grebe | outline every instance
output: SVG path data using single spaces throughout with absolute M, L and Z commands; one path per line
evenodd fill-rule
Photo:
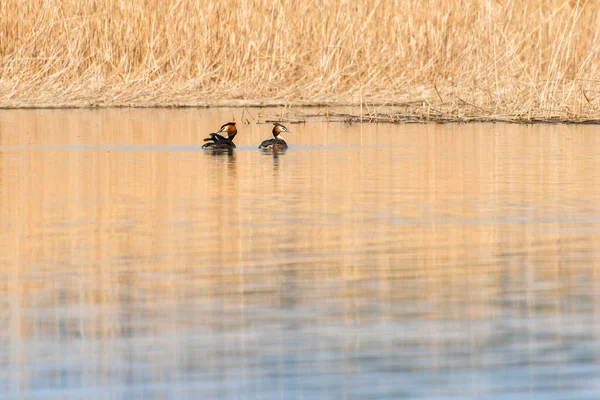
M 204 139 L 205 144 L 201 147 L 217 150 L 224 149 L 233 149 L 237 147 L 233 142 L 233 140 L 237 133 L 238 133 L 235 122 L 229 122 L 221 126 L 221 127 L 218 131 L 214 133 L 210 133 L 208 137 Z M 227 133 L 227 137 L 220 135 L 221 131 Z
M 288 148 L 287 144 L 283 138 L 280 134 L 282 132 L 294 133 L 289 130 L 283 125 L 275 121 L 272 133 L 274 138 L 263 141 L 259 147 L 259 149 L 268 150 L 284 150 Z

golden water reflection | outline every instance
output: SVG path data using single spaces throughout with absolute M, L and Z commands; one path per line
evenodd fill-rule
M 441 125 L 353 125 L 314 123 L 292 126 L 296 134 L 286 136 L 291 149 L 282 154 L 261 153 L 254 148 L 269 135 L 269 125 L 239 125 L 238 150 L 216 154 L 199 149 L 204 135 L 242 113 L 236 109 L 200 110 L 0 111 L 0 320 L 0 390 L 9 398 L 201 398 L 386 398 L 486 398 L 537 393 L 595 399 L 598 394 L 600 213 L 600 128 L 591 126 Z

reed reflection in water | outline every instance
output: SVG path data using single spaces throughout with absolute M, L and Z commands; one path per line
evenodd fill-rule
M 0 392 L 3 398 L 340 398 L 595 399 L 600 396 L 599 341 L 600 169 L 600 128 L 591 126 L 437 125 L 353 125 L 314 123 L 292 126 L 297 135 L 285 136 L 291 148 L 283 154 L 260 153 L 255 146 L 270 135 L 269 125 L 240 125 L 235 152 L 216 154 L 200 150 L 201 140 L 239 110 L 198 110 L 0 111 L 0 320 Z

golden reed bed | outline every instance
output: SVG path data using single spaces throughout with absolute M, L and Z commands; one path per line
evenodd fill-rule
M 600 4 L 595 1 L 539 0 L 326 0 L 304 1 L 245 0 L 218 1 L 112 0 L 5 0 L 0 3 L 0 107 L 52 107 L 262 105 L 363 105 L 364 114 L 384 120 L 452 120 L 491 119 L 522 121 L 595 121 L 600 118 Z

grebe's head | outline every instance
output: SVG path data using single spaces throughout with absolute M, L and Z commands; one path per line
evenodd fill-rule
M 229 122 L 223 125 L 222 125 L 218 132 L 226 132 L 229 139 L 233 139 L 237 133 L 236 123 L 234 122 Z
M 284 137 L 280 136 L 281 132 L 294 133 L 291 131 L 283 125 L 277 122 L 275 122 L 274 125 L 272 132 L 274 137 L 276 138 L 283 139 L 283 138 Z

